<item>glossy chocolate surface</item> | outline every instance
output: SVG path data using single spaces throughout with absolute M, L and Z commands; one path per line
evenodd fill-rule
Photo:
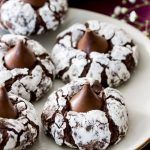
M 23 1 L 32 5 L 33 7 L 38 8 L 43 6 L 46 1 L 47 0 L 23 0 Z
M 5 87 L 0 87 L 0 117 L 5 118 L 12 119 L 16 119 L 17 117 L 17 112 L 10 100 L 9 98 L 6 90 Z
M 89 54 L 90 52 L 95 51 L 101 53 L 107 53 L 109 49 L 109 45 L 106 39 L 100 36 L 96 35 L 96 33 L 95 33 L 89 29 L 87 29 L 82 37 L 79 41 L 77 45 L 77 48 L 83 51 L 84 51 Z
M 33 67 L 36 61 L 36 58 L 33 52 L 28 48 L 26 46 L 23 42 L 24 41 L 19 40 L 21 41 L 18 41 L 16 45 L 7 52 L 4 58 L 6 67 L 9 69 L 22 68 L 29 68 Z
M 99 95 L 96 95 L 92 88 L 91 88 L 89 83 L 88 83 L 84 85 L 83 85 L 82 89 L 76 94 L 74 95 L 70 101 L 70 108 L 72 111 L 81 112 L 87 112 L 93 110 L 99 110 L 101 109 L 103 104 L 103 100 L 99 97 L 97 96 Z

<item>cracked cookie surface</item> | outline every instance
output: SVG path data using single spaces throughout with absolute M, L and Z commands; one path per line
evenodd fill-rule
M 9 97 L 14 107 L 16 108 L 18 116 L 17 119 L 11 119 L 1 118 L 0 116 L 0 149 L 3 150 L 15 150 L 24 149 L 28 146 L 33 144 L 36 140 L 39 134 L 39 123 L 37 119 L 37 115 L 35 110 L 32 104 L 29 102 L 13 94 L 9 94 Z
M 38 42 L 29 39 L 24 36 L 14 35 L 9 34 L 7 35 L 3 35 L 0 39 L 0 84 L 5 84 L 5 86 L 8 92 L 19 96 L 29 101 L 35 101 L 40 99 L 52 86 L 52 82 L 55 76 L 55 69 L 50 56 L 47 52 L 45 48 L 41 46 Z M 36 58 L 36 62 L 33 68 L 22 68 L 8 69 L 5 65 L 4 57 L 8 50 L 16 44 L 19 40 L 23 40 L 27 47 L 31 49 L 34 54 Z
M 34 8 L 30 3 L 26 3 L 22 0 L 12 0 L 6 1 L 8 0 L 3 0 L 1 1 L 0 10 L 0 19 L 1 27 L 6 29 L 10 31 L 9 32 L 16 34 L 23 35 L 40 34 L 48 30 L 56 30 L 59 25 L 64 21 L 66 13 L 68 8 L 67 4 L 67 0 L 49 0 L 44 3 L 44 5 L 38 8 Z
M 105 22 L 101 22 L 96 20 L 91 20 L 83 24 L 78 23 L 70 27 L 58 35 L 56 44 L 53 49 L 52 54 L 52 58 L 56 67 L 56 71 L 57 77 L 62 79 L 65 82 L 69 82 L 75 79 L 82 77 L 88 77 L 92 78 L 101 82 L 104 87 L 110 86 L 111 87 L 115 87 L 120 85 L 128 80 L 137 65 L 138 61 L 138 54 L 137 47 L 132 40 L 127 34 L 124 30 L 120 29 L 114 25 Z M 79 40 L 83 37 L 84 34 L 87 29 L 89 29 L 94 32 L 97 36 L 101 36 L 105 38 L 110 45 L 108 53 L 90 52 L 89 54 L 77 48 Z
M 128 115 L 126 107 L 124 103 L 124 99 L 119 91 L 111 88 L 107 88 L 103 89 L 101 85 L 96 83 L 93 79 L 89 78 L 88 79 L 84 78 L 80 78 L 69 83 L 51 94 L 48 99 L 44 106 L 43 111 L 41 116 L 44 129 L 45 133 L 50 136 L 54 138 L 55 142 L 59 145 L 66 145 L 72 148 L 97 150 L 101 149 L 105 149 L 109 146 L 118 142 L 125 136 L 128 129 Z M 79 92 L 82 88 L 88 81 L 92 88 L 97 95 L 104 100 L 103 108 L 99 110 L 93 110 L 86 112 L 79 112 L 71 111 L 70 108 L 69 102 L 74 95 Z

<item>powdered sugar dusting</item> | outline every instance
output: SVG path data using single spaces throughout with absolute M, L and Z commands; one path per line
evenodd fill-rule
M 76 145 L 77 145 L 79 149 L 83 149 L 86 147 L 88 147 L 90 149 L 105 149 L 108 147 L 110 140 L 111 134 L 109 130 L 109 125 L 108 120 L 103 112 L 97 110 L 93 110 L 86 113 L 82 113 L 70 112 L 67 113 L 67 119 L 69 120 L 69 124 L 71 128 L 72 132 L 72 135 Z M 96 145 L 95 143 L 96 141 Z M 106 142 L 103 142 L 104 141 Z
M 50 57 L 44 48 L 37 42 L 36 41 L 27 39 L 25 36 L 11 35 L 2 35 L 0 43 L 4 43 L 8 44 L 3 46 L 7 46 L 6 50 L 0 51 L 0 63 L 1 61 L 0 68 L 0 84 L 6 84 L 7 87 L 7 82 L 12 81 L 9 86 L 10 86 L 9 92 L 20 96 L 28 101 L 33 100 L 39 100 L 43 95 L 46 92 L 52 87 L 52 81 L 55 75 L 55 69 Z M 4 59 L 3 59 L 5 54 L 9 49 L 9 47 L 14 46 L 17 42 L 20 39 L 24 41 L 27 45 L 33 52 L 35 54 L 37 61 L 41 63 L 39 64 L 38 62 L 32 70 L 27 68 L 18 68 L 10 70 L 8 70 L 5 66 Z M 34 95 L 34 99 L 33 98 L 33 93 Z M 44 59 L 43 55 L 45 55 Z
M 45 103 L 42 114 L 42 122 L 46 133 L 52 136 L 57 144 L 60 145 L 66 144 L 68 146 L 73 148 L 84 149 L 106 149 L 110 145 L 111 139 L 111 134 L 109 123 L 108 115 L 113 120 L 119 131 L 119 135 L 117 135 L 117 142 L 121 140 L 123 134 L 125 135 L 127 131 L 128 127 L 128 117 L 127 110 L 125 106 L 123 97 L 119 91 L 111 88 L 104 89 L 105 99 L 105 104 L 108 110 L 108 112 L 104 110 L 92 110 L 84 113 L 80 113 L 72 111 L 71 112 L 68 106 L 68 103 L 73 95 L 79 92 L 79 91 L 85 83 L 89 82 L 92 87 L 95 81 L 91 78 L 80 78 L 69 83 L 55 91 L 50 95 L 47 102 Z
M 1 124 L 2 127 L 3 125 L 3 129 L 1 130 L 1 134 L 6 133 L 5 135 L 1 136 L 1 140 L 0 143 L 2 143 L 4 139 L 5 141 L 7 143 L 0 148 L 4 149 L 23 149 L 27 147 L 28 145 L 32 145 L 35 141 L 37 138 L 39 131 L 39 123 L 37 119 L 37 115 L 35 110 L 32 104 L 31 104 L 25 100 L 15 95 L 10 94 L 9 96 L 11 100 L 16 108 L 19 115 L 17 119 L 12 119 L 0 118 Z
M 66 127 L 66 123 L 64 122 L 64 118 L 61 114 L 57 113 L 55 117 L 55 124 L 52 125 L 52 129 L 51 134 L 55 137 L 55 141 L 58 145 L 62 145 L 63 143 L 63 139 L 62 138 L 64 135 L 64 130 Z
M 116 86 L 122 83 L 123 82 L 127 81 L 130 77 L 130 74 L 125 65 L 120 61 L 112 61 L 110 62 L 109 63 L 109 68 L 106 68 L 106 74 L 108 78 L 107 77 L 107 82 L 110 87 L 114 86 L 114 85 Z
M 43 7 L 39 9 L 39 13 L 46 25 L 47 29 L 56 29 L 59 23 L 59 22 L 60 21 L 56 20 L 55 19 L 54 13 L 49 9 L 49 5 L 47 2 Z
M 133 43 L 131 38 L 127 34 L 124 30 L 120 29 L 114 25 L 105 22 L 101 22 L 96 20 L 91 20 L 84 24 L 86 25 L 78 23 L 73 25 L 61 33 L 57 37 L 57 42 L 53 49 L 52 54 L 52 58 L 54 63 L 56 67 L 56 73 L 63 81 L 67 82 L 71 81 L 80 77 L 89 77 L 100 81 L 108 84 L 103 86 L 118 86 L 129 79 L 133 70 L 138 63 L 138 54 L 137 47 Z M 87 27 L 95 32 L 100 36 L 104 36 L 112 45 L 112 49 L 107 53 L 103 54 L 105 53 L 91 52 L 89 55 L 82 51 L 76 48 L 79 40 L 83 35 Z M 128 58 L 130 55 L 131 59 L 129 61 Z M 130 65 L 126 66 L 128 62 Z M 132 68 L 130 71 L 130 67 Z M 59 51 L 59 56 L 58 54 Z
M 11 33 L 23 35 L 40 34 L 47 30 L 51 29 L 54 30 L 58 27 L 59 24 L 63 22 L 65 17 L 64 17 L 66 13 L 68 8 L 67 4 L 67 0 L 60 0 L 54 1 L 56 0 L 50 0 L 46 2 L 45 3 L 43 6 L 37 9 L 36 9 L 29 4 L 30 3 L 25 3 L 24 1 L 20 0 L 8 0 L 10 1 L 6 1 L 2 2 L 1 11 L 0 9 L 1 19 L 1 25 L 4 28 L 8 29 Z M 41 18 L 41 20 L 38 19 Z
M 122 135 L 126 133 L 128 128 L 128 116 L 126 112 L 126 107 L 118 102 L 112 99 L 112 98 L 108 98 L 110 99 L 107 99 L 107 109 L 109 110 L 108 112 L 111 117 L 116 125 L 119 127 L 119 133 Z M 117 139 L 120 140 L 120 137 Z
M 36 15 L 33 8 L 32 8 L 30 4 L 24 3 L 23 1 L 17 0 L 10 0 L 6 2 L 1 6 L 1 12 L 0 10 L 1 16 L 1 20 L 6 27 L 9 28 L 10 32 L 20 34 L 27 35 L 35 30 L 36 20 Z M 10 24 L 10 28 L 9 26 Z

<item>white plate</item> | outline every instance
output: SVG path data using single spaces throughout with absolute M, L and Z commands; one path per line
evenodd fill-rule
M 90 19 L 99 19 L 97 20 L 113 23 L 127 31 L 137 44 L 138 44 L 140 53 L 140 60 L 139 64 L 131 78 L 125 85 L 118 88 L 123 94 L 126 100 L 126 104 L 129 112 L 129 130 L 125 138 L 121 142 L 114 146 L 109 149 L 116 150 L 130 150 L 137 149 L 147 141 L 150 140 L 150 66 L 149 68 L 150 60 L 150 40 L 141 33 L 141 32 L 127 24 L 111 18 L 100 14 L 82 10 L 78 9 L 70 9 L 68 15 L 66 22 L 55 32 L 49 32 L 40 36 L 36 36 L 30 37 L 38 41 L 46 48 L 50 51 L 54 45 L 56 36 L 60 31 L 62 31 L 71 25 L 78 22 L 84 22 Z M 44 135 L 41 128 L 40 136 L 38 141 L 36 142 L 34 146 L 30 147 L 30 149 L 35 150 L 49 150 L 47 149 L 55 150 L 59 150 L 68 149 L 65 147 L 60 147 L 56 145 L 54 141 L 48 137 Z M 35 107 L 37 110 L 39 117 L 39 122 L 42 109 L 48 95 L 48 93 L 41 101 L 34 103 Z M 53 88 L 49 93 L 49 94 L 56 89 L 64 85 L 60 80 L 55 80 Z

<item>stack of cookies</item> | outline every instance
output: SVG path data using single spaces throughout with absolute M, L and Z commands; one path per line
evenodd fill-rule
M 52 84 L 55 78 L 62 80 L 66 85 L 57 89 L 51 93 L 42 109 L 41 120 L 43 127 L 43 132 L 47 135 L 53 138 L 58 145 L 65 145 L 71 148 L 90 150 L 103 150 L 114 144 L 118 143 L 126 134 L 128 130 L 128 112 L 122 94 L 114 88 L 121 85 L 130 79 L 131 75 L 138 63 L 138 56 L 137 47 L 127 33 L 123 30 L 112 24 L 95 20 L 88 21 L 84 24 L 76 23 L 58 35 L 51 56 L 48 52 L 41 44 L 34 40 L 28 38 L 27 36 L 32 35 L 41 34 L 49 30 L 56 30 L 59 25 L 64 22 L 67 12 L 68 6 L 66 0 L 43 0 L 39 1 L 33 0 L 2 0 L 0 3 L 0 24 L 2 29 L 8 30 L 11 34 L 5 34 L 0 37 L 0 149 L 4 150 L 25 149 L 30 145 L 33 145 L 39 136 L 39 122 L 36 111 L 31 102 L 42 100 L 42 97 L 52 88 Z

